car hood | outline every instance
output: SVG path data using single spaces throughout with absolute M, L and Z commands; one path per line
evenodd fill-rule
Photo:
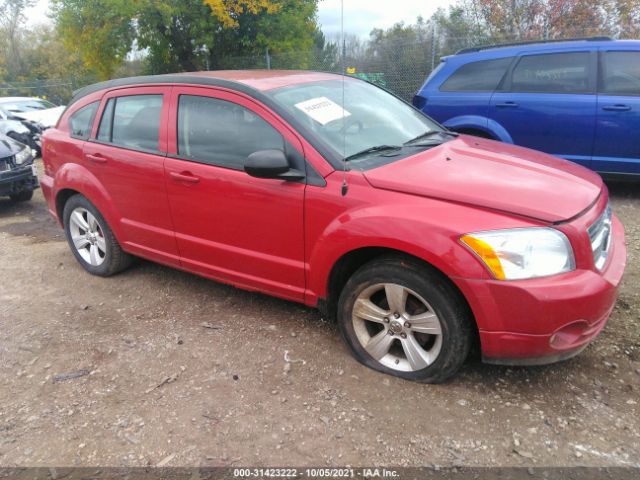
M 12 112 L 13 116 L 34 122 L 39 124 L 44 128 L 54 128 L 65 109 L 64 105 L 58 107 L 41 110 L 37 110 L 26 112 Z
M 461 135 L 456 139 L 404 159 L 364 172 L 365 177 L 373 187 L 377 188 L 457 202 L 488 208 L 549 222 L 557 222 L 569 219 L 581 213 L 596 201 L 602 191 L 603 185 L 601 178 L 595 173 L 574 163 L 531 150 L 498 142 Z
M 0 133 L 0 158 L 3 158 L 15 155 L 23 149 L 25 146 L 8 137 Z

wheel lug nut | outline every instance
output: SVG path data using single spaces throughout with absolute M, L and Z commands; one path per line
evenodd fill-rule
M 390 336 L 394 336 L 394 332 L 390 330 L 389 329 L 388 333 Z
M 402 334 L 401 332 L 401 336 L 404 340 L 405 339 L 407 338 L 407 334 L 403 332 Z
M 405 328 L 409 328 L 411 327 L 411 323 L 409 322 L 405 322 L 404 326 Z
M 385 317 L 384 320 L 385 323 L 389 323 L 389 321 L 390 321 L 388 317 Z
M 394 314 L 394 318 L 398 319 L 400 316 L 397 312 L 395 313 Z

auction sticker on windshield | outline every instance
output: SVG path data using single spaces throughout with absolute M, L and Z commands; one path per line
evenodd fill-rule
M 301 110 L 317 122 L 324 126 L 325 125 L 333 121 L 350 116 L 351 114 L 336 103 L 325 97 L 318 97 L 295 104 L 295 107 Z

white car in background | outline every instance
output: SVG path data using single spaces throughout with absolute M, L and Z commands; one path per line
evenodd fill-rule
M 65 107 L 59 107 L 44 99 L 25 97 L 0 97 L 0 133 L 8 136 L 27 145 L 40 154 L 40 137 L 42 132 L 48 128 L 55 126 Z

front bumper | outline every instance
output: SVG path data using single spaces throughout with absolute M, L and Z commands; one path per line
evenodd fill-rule
M 32 164 L 21 166 L 10 170 L 0 171 L 0 196 L 3 196 L 17 194 L 23 191 L 36 189 L 39 185 L 38 179 Z
M 613 224 L 612 245 L 607 264 L 602 272 L 592 269 L 579 269 L 569 273 L 545 278 L 509 282 L 494 280 L 468 280 L 458 279 L 457 283 L 468 300 L 474 313 L 479 329 L 483 360 L 488 363 L 515 365 L 537 365 L 551 363 L 569 358 L 579 353 L 603 330 L 613 309 L 626 264 L 626 248 L 623 225 L 614 217 Z

